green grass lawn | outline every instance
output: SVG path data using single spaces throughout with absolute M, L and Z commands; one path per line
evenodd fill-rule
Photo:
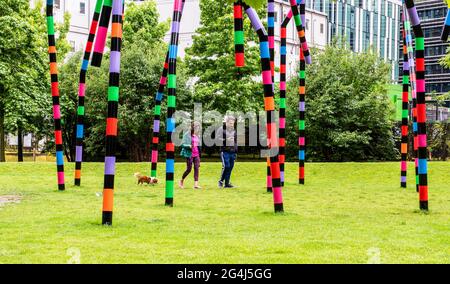
M 202 190 L 194 190 L 191 175 L 184 190 L 176 189 L 173 209 L 164 206 L 164 181 L 156 186 L 137 186 L 133 172 L 148 172 L 150 165 L 146 163 L 122 163 L 117 165 L 114 218 L 112 227 L 101 226 L 101 217 L 103 174 L 103 163 L 84 163 L 82 187 L 73 187 L 73 164 L 66 165 L 66 191 L 58 192 L 56 188 L 56 166 L 52 163 L 0 163 L 0 195 L 21 195 L 21 203 L 0 205 L 0 263 L 67 263 L 78 251 L 81 263 L 367 263 L 374 251 L 379 253 L 381 263 L 450 263 L 450 163 L 438 162 L 429 163 L 430 211 L 427 215 L 418 210 L 419 204 L 414 182 L 412 162 L 409 169 L 408 189 L 399 188 L 400 163 L 396 162 L 388 163 L 315 163 L 306 165 L 306 186 L 297 186 L 297 163 L 288 163 L 284 192 L 285 214 L 273 214 L 272 195 L 265 192 L 265 163 L 250 163 L 238 162 L 233 173 L 233 183 L 240 188 L 220 190 L 215 186 L 222 166 L 218 163 L 202 163 L 200 175 Z M 185 164 L 176 163 L 176 176 L 180 177 Z M 164 170 L 161 164 L 159 171 L 163 181 Z

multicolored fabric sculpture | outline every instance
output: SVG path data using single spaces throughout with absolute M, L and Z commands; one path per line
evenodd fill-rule
M 444 24 L 442 30 L 441 36 L 441 40 L 444 42 L 447 42 L 450 31 L 450 1 L 448 0 L 446 0 L 448 7 L 447 13 Z
M 401 133 L 401 183 L 400 181 L 401 187 L 406 188 L 407 178 L 407 167 L 408 145 L 408 127 L 409 95 L 410 75 L 408 55 L 407 47 L 406 42 L 406 30 L 409 26 L 409 23 L 406 19 L 405 12 L 402 15 L 403 26 L 402 30 L 403 44 L 403 50 L 402 83 L 402 110 Z
M 62 134 L 61 117 L 59 93 L 58 76 L 57 55 L 55 33 L 53 11 L 53 0 L 47 0 L 46 11 L 47 24 L 48 42 L 49 47 L 48 49 L 50 65 L 51 89 L 53 109 L 54 129 L 56 152 L 57 176 L 59 190 L 65 190 L 64 169 L 64 164 L 63 143 Z
M 171 37 L 169 49 L 168 72 L 168 93 L 167 108 L 168 110 L 166 124 L 166 133 L 167 137 L 166 148 L 166 170 L 165 201 L 165 205 L 169 206 L 173 206 L 174 188 L 174 180 L 175 146 L 172 140 L 172 134 L 175 130 L 175 120 L 174 115 L 176 108 L 176 61 L 178 46 L 179 30 L 183 4 L 181 0 L 174 0 L 173 14 L 171 30 Z
M 415 75 L 416 79 L 417 113 L 417 118 L 418 163 L 419 189 L 419 202 L 421 210 L 428 211 L 428 192 L 427 169 L 427 138 L 426 123 L 425 80 L 424 39 L 424 35 L 417 12 L 415 5 L 413 0 L 405 0 L 406 6 L 415 36 L 415 52 L 416 62 L 415 66 L 416 68 Z
M 100 20 L 95 42 L 93 56 L 92 55 L 91 65 L 93 66 L 100 67 L 102 61 L 104 50 L 106 43 L 107 35 L 111 14 L 113 0 L 104 0 L 101 12 Z
M 306 148 L 305 139 L 306 141 L 305 129 L 306 125 L 305 121 L 306 103 L 305 105 L 306 87 L 306 54 L 303 48 L 304 45 L 301 45 L 300 57 L 299 76 L 299 126 L 298 124 L 299 132 L 299 184 L 305 184 L 305 164 Z M 302 0 L 300 6 L 300 14 L 302 22 L 305 22 L 305 7 L 304 0 Z
M 77 115 L 76 138 L 75 172 L 74 183 L 77 187 L 81 185 L 81 176 L 82 160 L 83 150 L 84 128 L 85 104 L 86 82 L 86 75 L 88 68 L 93 45 L 97 30 L 100 13 L 103 2 L 103 0 L 97 0 L 90 28 L 90 30 L 83 57 L 79 80 L 78 98 Z
M 161 116 L 161 104 L 164 97 L 164 91 L 166 87 L 167 83 L 167 79 L 169 64 L 169 50 L 168 50 L 164 64 L 161 77 L 160 78 L 158 90 L 155 96 L 154 104 L 155 103 L 154 109 L 153 124 L 151 161 L 151 177 L 157 177 L 157 167 L 159 152 L 158 146 L 159 144 L 160 122 Z M 185 0 L 182 0 L 182 5 L 181 10 L 180 19 L 181 21 L 182 14 L 184 7 Z
M 106 148 L 105 159 L 104 178 L 103 201 L 102 225 L 112 225 L 113 203 L 115 169 L 118 121 L 119 92 L 120 66 L 122 39 L 123 9 L 124 9 L 123 0 L 113 0 L 112 5 L 112 23 L 111 34 L 110 57 L 110 69 L 108 93 L 108 109 L 106 127 Z

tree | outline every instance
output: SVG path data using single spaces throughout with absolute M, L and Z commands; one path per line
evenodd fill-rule
M 118 146 L 119 158 L 134 161 L 143 161 L 149 159 L 149 145 L 151 133 L 153 110 L 153 100 L 157 90 L 167 46 L 163 41 L 163 37 L 168 29 L 168 23 L 158 24 L 158 15 L 154 2 L 150 1 L 141 5 L 129 4 L 125 10 L 125 16 L 123 38 L 124 42 L 121 59 L 121 70 L 119 108 L 119 125 Z M 86 81 L 85 150 L 86 161 L 101 160 L 105 151 L 105 137 L 109 59 L 109 53 L 106 53 L 101 68 L 89 68 Z M 68 148 L 74 149 L 75 114 L 78 74 L 81 62 L 81 53 L 77 53 L 67 61 L 61 69 L 61 82 L 60 86 L 62 111 L 66 121 L 65 139 L 71 143 Z M 177 96 L 178 106 L 187 107 L 192 101 L 191 93 L 187 85 L 188 78 L 182 61 L 179 61 L 177 68 L 178 79 L 177 84 Z
M 35 8 L 31 9 L 27 0 L 8 0 L 0 6 L 0 128 L 0 161 L 5 161 L 4 153 L 5 149 L 4 138 L 5 131 L 12 132 L 30 131 L 35 132 L 45 131 L 45 123 L 47 112 L 51 110 L 51 98 L 48 94 L 49 90 L 47 43 L 45 16 L 41 13 L 42 3 L 37 3 Z M 62 55 L 68 50 L 68 45 L 65 41 L 65 36 L 68 30 L 68 21 L 66 24 L 60 27 L 59 39 L 57 43 Z
M 159 17 L 156 7 L 155 1 L 147 1 L 139 5 L 132 3 L 126 7 L 125 13 L 127 14 L 123 26 L 123 34 L 128 36 L 124 40 L 123 45 L 124 49 L 127 44 L 139 43 L 138 42 L 145 44 L 145 46 L 153 46 L 161 43 L 162 39 L 168 30 L 169 22 L 165 22 L 159 23 L 158 19 Z
M 258 40 L 247 19 L 244 24 L 244 29 L 246 41 L 245 50 L 246 66 L 237 70 L 234 61 L 233 9 L 231 4 L 225 4 L 221 1 L 207 0 L 200 0 L 200 6 L 201 14 L 200 18 L 201 24 L 193 38 L 193 45 L 186 50 L 186 62 L 190 76 L 195 76 L 197 80 L 194 85 L 195 95 L 195 101 L 202 103 L 204 110 L 216 110 L 223 113 L 228 110 L 239 111 L 259 110 L 263 108 L 263 91 L 258 80 L 260 75 L 259 50 L 257 44 Z
M 306 83 L 306 124 L 307 156 L 311 160 L 336 161 L 387 160 L 396 158 L 397 152 L 394 145 L 392 134 L 391 105 L 388 100 L 386 86 L 389 80 L 389 66 L 371 52 L 361 54 L 352 52 L 348 47 L 333 43 L 322 51 L 317 50 L 313 51 L 313 63 L 307 66 Z M 298 95 L 297 93 L 298 79 L 294 78 L 289 82 L 288 89 L 288 156 L 296 156 L 297 140 Z

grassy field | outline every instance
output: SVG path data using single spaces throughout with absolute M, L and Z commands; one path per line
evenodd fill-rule
M 200 176 L 203 190 L 194 190 L 191 175 L 184 190 L 175 190 L 175 205 L 172 209 L 164 206 L 164 183 L 154 186 L 137 186 L 133 172 L 147 172 L 150 164 L 142 163 L 138 164 L 122 163 L 117 165 L 114 223 L 112 227 L 101 226 L 101 195 L 103 180 L 103 163 L 88 163 L 84 165 L 82 187 L 72 187 L 73 163 L 66 166 L 67 191 L 61 192 L 56 191 L 56 166 L 52 163 L 0 163 L 0 196 L 16 195 L 21 198 L 20 203 L 0 204 L 0 263 L 66 263 L 78 259 L 83 263 L 367 263 L 376 260 L 378 255 L 381 263 L 450 263 L 450 163 L 436 162 L 429 163 L 430 211 L 427 215 L 419 211 L 413 176 L 409 174 L 408 189 L 399 188 L 399 163 L 321 163 L 307 164 L 307 186 L 297 186 L 297 164 L 287 164 L 287 178 L 284 193 L 285 214 L 273 214 L 272 195 L 265 193 L 265 163 L 237 163 L 232 180 L 240 188 L 220 190 L 215 186 L 222 166 L 218 163 L 202 163 Z M 184 164 L 176 163 L 177 178 L 181 175 Z M 158 171 L 162 178 L 164 170 L 162 165 Z M 408 171 L 413 172 L 413 163 Z

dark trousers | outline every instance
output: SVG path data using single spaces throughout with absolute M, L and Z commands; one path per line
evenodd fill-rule
M 222 168 L 222 172 L 221 176 L 220 181 L 225 181 L 225 186 L 229 185 L 230 183 L 230 179 L 232 170 L 234 166 L 234 164 L 236 157 L 236 153 L 232 152 L 221 152 Z
M 197 181 L 198 181 L 199 177 L 200 157 L 192 157 L 190 158 L 186 158 L 186 162 L 187 166 L 186 170 L 183 174 L 182 178 L 183 180 L 188 176 L 192 169 L 193 164 L 194 166 L 194 180 Z

